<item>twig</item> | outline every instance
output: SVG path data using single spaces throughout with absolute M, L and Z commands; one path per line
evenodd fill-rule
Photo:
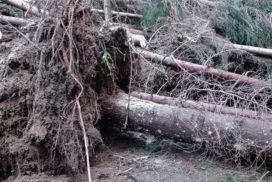
M 261 177 L 260 179 L 255 182 L 261 182 L 268 173 L 269 175 L 269 171 L 266 171 Z

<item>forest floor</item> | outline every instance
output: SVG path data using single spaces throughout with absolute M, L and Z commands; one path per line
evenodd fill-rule
M 140 147 L 135 146 L 135 144 L 127 140 L 120 141 L 119 139 L 118 142 L 114 142 L 102 152 L 97 154 L 96 160 L 93 164 L 92 170 L 93 180 L 100 182 L 110 182 L 114 181 L 119 182 L 129 181 L 134 182 L 160 182 L 164 181 L 171 182 L 252 182 L 258 181 L 266 171 L 264 168 L 258 168 L 238 167 L 236 164 L 229 162 L 226 158 L 224 162 L 209 158 L 198 153 L 191 154 L 183 152 L 177 151 L 164 150 L 154 153 L 150 152 L 150 150 Z M 268 175 L 260 181 L 272 181 L 272 178 Z

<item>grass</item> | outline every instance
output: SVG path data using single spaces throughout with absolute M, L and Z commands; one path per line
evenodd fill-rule
M 161 17 L 169 17 L 173 18 L 176 17 L 178 18 L 183 16 L 183 5 L 182 0 L 154 0 L 152 4 L 148 5 L 143 8 L 141 13 L 143 16 L 144 17 L 142 21 L 141 22 L 142 25 L 146 27 L 151 27 L 155 25 Z
M 228 38 L 231 42 L 239 44 L 256 46 L 263 47 L 272 47 L 272 27 L 269 21 L 269 17 L 268 13 L 272 13 L 272 1 L 268 0 L 225 0 L 223 5 L 219 7 L 212 19 L 212 24 L 216 31 L 220 34 Z

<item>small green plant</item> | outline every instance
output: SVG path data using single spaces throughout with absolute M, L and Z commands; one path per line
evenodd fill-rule
M 112 67 L 111 63 L 112 59 L 111 54 L 107 51 L 105 50 L 102 57 L 102 63 L 106 68 L 108 72 L 109 70 L 110 74 L 112 71 Z

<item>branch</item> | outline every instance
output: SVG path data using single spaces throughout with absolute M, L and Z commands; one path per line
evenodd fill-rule
M 166 66 L 170 66 L 171 67 L 184 69 L 191 73 L 206 73 L 211 76 L 215 76 L 223 79 L 236 81 L 239 83 L 255 85 L 268 85 L 265 81 L 238 74 L 212 68 L 206 66 L 195 64 L 180 60 L 178 60 L 172 57 L 166 56 L 164 56 L 141 49 L 136 49 L 136 53 L 143 56 L 145 58 L 155 62 L 160 63 Z
M 114 15 L 120 16 L 124 16 L 133 18 L 137 19 L 141 19 L 144 17 L 142 15 L 130 13 L 126 13 L 122 12 L 112 11 L 111 13 Z M 96 9 L 91 9 L 91 11 L 99 13 L 104 13 L 104 10 Z
M 0 21 L 5 23 L 9 23 L 15 25 L 24 26 L 22 25 L 27 25 L 29 23 L 33 22 L 33 21 L 22 18 L 20 18 L 9 16 L 1 15 L 0 13 Z
M 270 113 L 266 114 L 264 113 L 260 115 L 260 114 L 255 111 L 251 110 L 247 110 L 219 105 L 212 104 L 210 103 L 198 102 L 190 100 L 181 100 L 177 98 L 170 97 L 157 95 L 153 94 L 148 94 L 140 92 L 132 92 L 131 95 L 139 99 L 148 100 L 157 103 L 161 104 L 165 104 L 173 106 L 181 106 L 181 107 L 194 109 L 202 111 L 207 111 L 216 113 L 233 115 L 257 119 L 267 120 L 271 120 L 272 118 L 272 114 Z

